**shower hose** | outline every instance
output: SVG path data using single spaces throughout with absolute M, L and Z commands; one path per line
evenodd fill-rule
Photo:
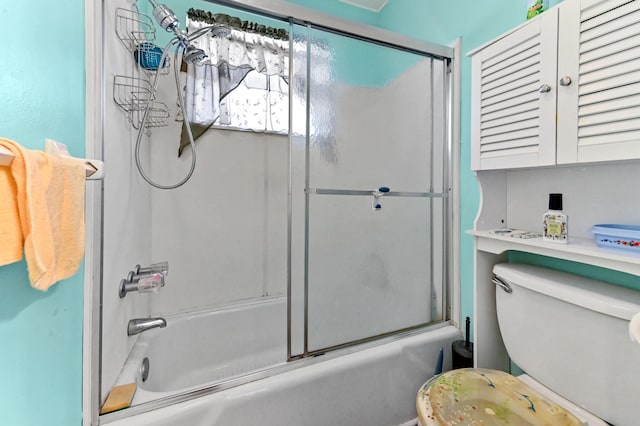
M 135 150 L 135 160 L 138 171 L 145 181 L 156 188 L 168 190 L 180 187 L 186 183 L 191 177 L 195 169 L 196 163 L 196 156 L 195 143 L 190 124 L 187 121 L 185 126 L 189 139 L 192 154 L 190 170 L 184 178 L 177 183 L 169 185 L 163 185 L 153 181 L 145 172 L 141 164 L 140 155 L 141 143 L 149 113 L 153 105 L 156 95 L 159 79 L 160 72 L 156 71 L 151 90 L 150 101 L 145 108 L 136 141 Z M 184 54 L 186 48 L 179 38 L 175 37 L 167 44 L 162 53 L 159 64 L 164 64 L 170 49 L 175 45 L 179 46 L 175 49 L 174 60 L 174 74 L 176 86 L 178 103 L 184 119 L 187 120 L 187 114 L 182 93 L 180 86 L 180 79 L 178 63 L 180 48 Z M 199 31 L 189 40 L 192 40 L 207 32 Z

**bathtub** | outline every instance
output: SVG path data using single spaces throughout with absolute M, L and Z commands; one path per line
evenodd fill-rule
M 203 384 L 216 382 L 285 362 L 287 358 L 287 339 L 286 328 L 287 314 L 286 299 L 281 298 L 270 300 L 246 303 L 201 313 L 168 318 L 167 329 L 160 329 L 153 335 L 143 336 L 139 344 L 150 360 L 150 373 L 147 380 L 139 386 L 144 390 L 154 392 L 181 392 Z
M 156 426 L 201 425 L 239 426 L 257 424 L 268 426 L 293 425 L 393 426 L 407 423 L 416 418 L 415 399 L 418 389 L 434 372 L 440 348 L 445 350 L 445 370 L 451 366 L 451 342 L 462 338 L 460 331 L 451 325 L 443 324 L 311 358 L 286 363 L 286 302 L 282 299 L 245 304 L 228 309 L 167 317 L 167 327 L 143 333 L 133 350 L 117 383 L 138 382 L 132 408 L 101 416 L 100 423 L 116 426 L 152 425 Z M 145 383 L 141 381 L 140 366 L 145 357 L 149 358 L 149 376 Z M 262 329 L 269 316 L 283 326 L 269 331 Z M 251 337 L 242 337 L 246 331 Z

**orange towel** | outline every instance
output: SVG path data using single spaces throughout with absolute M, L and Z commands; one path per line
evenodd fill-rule
M 23 238 L 17 204 L 17 191 L 14 178 L 12 176 L 10 167 L 6 167 L 0 166 L 0 266 L 16 262 L 22 258 L 23 244 Z
M 0 218 L 3 222 L 0 226 L 0 265 L 19 260 L 23 244 L 31 285 L 36 289 L 45 290 L 55 283 L 72 275 L 77 271 L 84 253 L 84 209 L 85 169 L 82 163 L 73 159 L 53 157 L 41 151 L 27 150 L 11 140 L 0 138 L 0 144 L 11 151 L 15 157 L 11 165 L 11 175 L 14 181 L 8 178 L 6 170 L 0 171 Z M 16 241 L 23 243 L 16 246 Z

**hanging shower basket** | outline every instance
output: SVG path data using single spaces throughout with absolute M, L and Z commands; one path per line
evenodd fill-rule
M 131 124 L 135 129 L 139 129 L 146 108 L 151 104 L 147 119 L 145 126 L 147 128 L 166 126 L 170 116 L 169 107 L 165 103 L 153 100 L 152 90 L 150 82 L 146 79 L 142 78 L 137 78 L 119 75 L 115 75 L 113 83 L 113 98 L 115 103 L 122 111 L 126 113 Z
M 130 10 L 117 7 L 115 24 L 116 28 L 116 34 L 126 49 L 133 55 L 134 59 L 138 66 L 143 72 L 151 77 L 158 71 L 162 74 L 167 74 L 169 71 L 169 60 L 168 56 L 161 65 L 159 61 L 162 50 L 155 45 L 156 34 L 155 27 L 151 18 L 135 10 Z
M 147 107 L 150 107 L 144 128 L 162 127 L 167 126 L 170 115 L 167 104 L 154 100 L 151 81 L 155 78 L 157 73 L 168 74 L 170 66 L 168 57 L 161 63 L 162 50 L 154 44 L 156 33 L 154 23 L 150 17 L 139 12 L 134 4 L 132 10 L 121 8 L 116 8 L 115 25 L 115 33 L 123 45 L 128 51 L 133 61 L 133 66 L 129 75 L 115 75 L 113 82 L 113 98 L 115 103 L 126 115 L 133 128 L 139 130 Z

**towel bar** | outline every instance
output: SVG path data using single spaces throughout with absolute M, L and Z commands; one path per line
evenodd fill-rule
M 86 180 L 101 180 L 104 175 L 104 166 L 103 161 L 87 159 L 77 159 L 85 164 L 86 172 Z M 63 144 L 48 139 L 46 142 L 47 146 L 47 152 L 60 157 L 69 157 L 68 152 Z M 0 145 L 0 166 L 10 166 L 14 158 L 13 153 Z M 49 152 L 53 150 L 56 152 Z

